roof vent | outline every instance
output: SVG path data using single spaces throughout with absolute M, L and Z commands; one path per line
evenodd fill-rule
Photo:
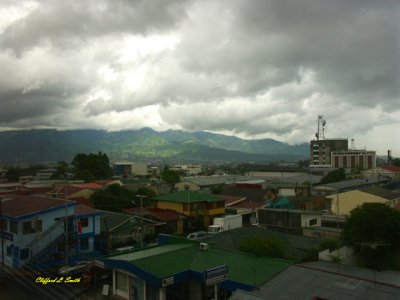
M 199 249 L 203 251 L 209 250 L 208 249 L 208 244 L 206 243 L 200 243 Z

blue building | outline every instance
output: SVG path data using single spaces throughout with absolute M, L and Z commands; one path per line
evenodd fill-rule
M 42 269 L 61 264 L 68 263 L 81 259 L 90 257 L 96 254 L 95 240 L 100 231 L 100 212 L 83 205 L 79 205 L 74 201 L 37 196 L 10 196 L 1 200 L 1 231 L 2 247 L 0 251 L 0 261 L 4 260 L 4 265 L 14 268 L 29 266 L 35 269 Z

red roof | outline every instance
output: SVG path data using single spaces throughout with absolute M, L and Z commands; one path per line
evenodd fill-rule
M 48 194 L 54 194 L 58 196 L 60 198 L 64 198 L 66 195 L 67 197 L 80 191 L 85 189 L 87 188 L 75 186 L 68 186 L 62 185 L 64 186 L 58 186 L 49 191 Z
M 110 179 L 108 180 L 99 180 L 93 181 L 93 182 L 98 184 L 102 186 L 104 186 L 116 180 Z
M 15 196 L 17 197 L 3 198 L 2 206 L 3 210 L 3 214 L 14 217 L 18 217 L 29 214 L 43 211 L 52 208 L 56 207 L 60 207 L 68 203 L 73 203 L 74 201 L 65 200 L 54 198 L 45 197 L 37 196 Z
M 386 170 L 396 172 L 400 172 L 400 166 L 391 165 L 389 166 L 383 166 L 382 168 Z
M 103 186 L 97 183 L 93 182 L 90 182 L 86 183 L 82 183 L 70 185 L 73 187 L 76 187 L 92 189 L 102 189 L 103 187 Z
M 72 197 L 68 199 L 78 202 L 77 203 L 91 207 L 93 207 L 93 204 L 91 199 L 90 198 L 80 197 Z

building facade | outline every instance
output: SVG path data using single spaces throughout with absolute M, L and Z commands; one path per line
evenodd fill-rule
M 324 139 L 322 140 L 314 140 L 310 142 L 310 166 L 331 166 L 331 153 L 334 151 L 348 150 L 348 139 Z
M 356 150 L 342 150 L 340 151 L 332 151 L 331 156 L 332 165 L 334 168 L 355 169 L 371 169 L 376 168 L 376 151 Z
M 91 208 L 78 205 L 73 201 L 36 196 L 19 196 L 19 197 L 2 198 L 1 209 L 1 226 L 2 250 L 1 257 L 4 257 L 4 264 L 13 268 L 20 268 L 28 264 L 35 269 L 41 269 L 49 267 L 59 259 L 58 264 L 74 260 L 88 256 L 95 251 L 95 236 L 100 233 L 99 213 Z

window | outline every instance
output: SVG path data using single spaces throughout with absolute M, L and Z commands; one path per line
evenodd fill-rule
M 28 222 L 23 222 L 23 234 L 28 234 L 32 233 L 32 225 L 31 221 L 26 221 Z
M 29 248 L 23 248 L 25 249 L 21 249 L 20 252 L 20 258 L 21 260 L 25 259 L 28 259 L 29 257 Z
M 315 217 L 313 220 L 312 218 L 309 222 L 309 226 L 313 226 L 317 224 L 317 220 Z
M 32 221 L 32 226 L 33 232 L 42 232 L 42 220 L 36 220 L 38 219 Z
M 18 234 L 18 229 L 17 222 L 11 221 L 10 222 L 10 232 L 16 234 Z
M 23 234 L 28 234 L 42 231 L 42 220 L 40 220 L 34 219 L 34 220 L 23 222 Z
M 6 219 L 2 219 L 2 221 L 0 225 L 1 229 L 4 231 L 8 231 L 8 221 Z
M 84 238 L 80 240 L 80 249 L 81 251 L 85 251 L 89 250 L 89 238 Z
M 88 227 L 88 218 L 84 218 L 80 219 L 80 223 L 82 227 L 82 228 L 87 227 Z
M 12 246 L 11 245 L 7 247 L 6 250 L 6 254 L 7 256 L 11 256 L 12 254 Z
M 128 291 L 127 283 L 127 279 L 128 279 L 126 274 L 120 272 L 116 272 L 116 289 L 126 292 Z

